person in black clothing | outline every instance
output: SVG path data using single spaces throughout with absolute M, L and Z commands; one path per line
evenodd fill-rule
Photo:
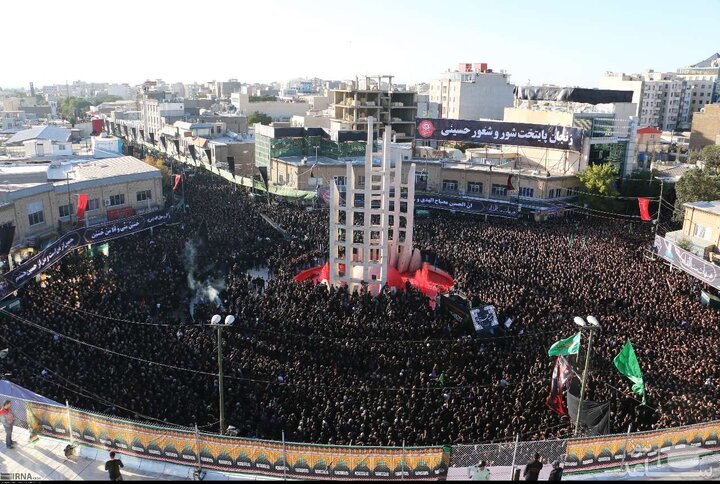
M 548 480 L 551 481 L 562 481 L 563 469 L 560 465 L 560 461 L 555 461 L 551 464 L 553 468 L 551 472 Z
M 124 466 L 121 460 L 115 458 L 115 452 L 109 452 L 110 459 L 105 464 L 105 470 L 109 471 L 109 476 L 111 481 L 122 481 L 123 479 L 119 469 L 124 467 Z
M 534 460 L 527 464 L 524 471 L 524 476 L 526 481 L 538 481 L 540 472 L 543 467 L 540 454 L 536 453 L 534 457 Z

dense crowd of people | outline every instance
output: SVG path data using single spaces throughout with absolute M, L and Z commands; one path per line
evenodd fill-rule
M 650 227 L 582 216 L 537 223 L 444 213 L 416 219 L 415 245 L 436 252 L 455 268 L 456 288 L 470 299 L 496 306 L 502 326 L 494 336 L 476 333 L 471 325 L 459 323 L 416 291 L 372 295 L 293 282 L 293 275 L 325 257 L 328 233 L 328 212 L 285 201 L 255 201 L 248 193 L 202 172 L 186 178 L 187 213 L 171 225 L 111 242 L 108 256 L 89 257 L 78 251 L 47 272 L 45 279 L 21 290 L 22 306 L 14 318 L 4 314 L 0 332 L 0 344 L 11 349 L 3 364 L 14 382 L 55 400 L 91 410 L 143 420 L 156 420 L 218 431 L 218 392 L 215 331 L 205 325 L 215 313 L 236 315 L 235 326 L 223 330 L 226 420 L 240 435 L 279 440 L 282 430 L 289 441 L 333 444 L 410 446 L 511 440 L 518 433 L 526 440 L 558 437 L 572 432 L 569 418 L 556 416 L 545 404 L 554 362 L 547 354 L 552 343 L 578 332 L 572 317 L 595 315 L 603 325 L 595 340 L 588 397 L 597 402 L 611 402 L 611 431 L 659 429 L 718 418 L 720 333 L 715 310 L 699 305 L 700 283 L 649 258 Z M 612 361 L 629 338 L 634 343 L 648 390 L 648 406 L 642 406 L 626 380 L 613 369 Z M 262 265 L 273 277 L 263 282 L 249 272 Z M 293 236 L 283 236 L 262 217 L 263 213 Z M 216 289 L 218 297 L 204 296 L 203 288 Z

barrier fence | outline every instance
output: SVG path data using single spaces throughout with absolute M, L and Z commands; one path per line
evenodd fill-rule
M 65 407 L 25 401 L 26 427 L 34 434 L 54 437 L 142 458 L 223 471 L 259 474 L 278 477 L 323 479 L 392 479 L 437 480 L 445 477 L 449 463 L 450 447 L 426 447 L 398 448 L 329 446 L 258 440 L 215 435 L 188 428 L 149 425 Z
M 528 442 L 519 441 L 487 444 L 397 448 L 336 446 L 270 441 L 217 435 L 204 432 L 197 428 L 142 423 L 58 405 L 37 402 L 0 394 L 0 400 L 11 399 L 16 426 L 28 429 L 32 438 L 51 437 L 136 457 L 205 469 L 278 477 L 320 479 L 467 480 L 469 467 L 483 460 L 491 471 L 493 479 L 511 480 L 515 469 L 522 470 L 537 452 L 545 464 L 539 479 L 547 479 L 553 461 L 561 461 L 567 475 L 632 469 L 639 464 L 666 464 L 683 460 L 685 467 L 701 463 L 701 458 L 720 453 L 720 421 L 672 429 L 598 437 Z

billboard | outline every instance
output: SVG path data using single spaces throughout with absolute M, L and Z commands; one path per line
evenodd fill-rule
M 525 146 L 576 151 L 582 151 L 582 129 L 578 128 L 561 126 L 493 121 L 482 121 L 443 119 L 416 118 L 416 139 L 423 140 L 452 141 L 471 143 Z

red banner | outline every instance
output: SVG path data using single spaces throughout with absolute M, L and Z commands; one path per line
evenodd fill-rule
M 569 363 L 563 356 L 559 356 L 556 361 L 551 382 L 551 389 L 546 401 L 547 406 L 556 413 L 561 416 L 567 416 L 568 412 L 563 397 L 563 393 L 567 385 L 572 378 L 572 369 Z
M 124 207 L 126 208 L 111 209 L 107 211 L 107 217 L 108 221 L 117 220 L 130 217 L 135 215 L 135 209 L 131 207 Z
M 646 198 L 638 198 L 639 206 L 641 217 L 643 221 L 651 221 L 652 219 L 649 212 L 650 199 Z
M 83 220 L 84 218 L 85 212 L 87 208 L 88 200 L 88 194 L 80 194 L 78 196 L 77 213 L 77 217 L 78 221 Z
M 182 179 L 182 176 L 180 175 L 174 175 L 174 182 L 173 191 L 175 191 L 179 185 Z

